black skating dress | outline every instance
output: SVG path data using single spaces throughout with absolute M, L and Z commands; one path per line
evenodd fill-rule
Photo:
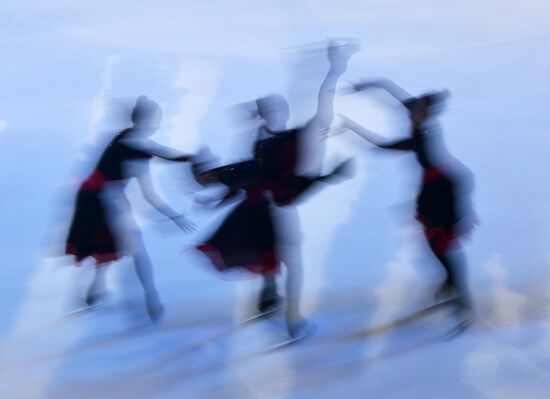
M 423 226 L 426 239 L 435 253 L 443 253 L 456 247 L 463 231 L 459 226 L 460 221 L 465 217 L 466 208 L 462 205 L 467 202 L 466 197 L 471 188 L 471 176 L 463 165 L 446 153 L 441 142 L 440 133 L 435 128 L 415 127 L 412 133 L 412 137 L 395 143 L 383 146 L 384 148 L 414 152 L 418 162 L 422 168 L 422 175 L 420 188 L 416 200 L 416 218 Z
M 217 269 L 222 271 L 236 267 L 242 267 L 252 272 L 267 275 L 278 271 L 280 260 L 280 232 L 274 221 L 274 206 L 282 206 L 292 204 L 317 180 L 313 177 L 300 176 L 295 172 L 299 157 L 300 129 L 296 129 L 285 132 L 273 133 L 267 138 L 255 142 L 254 159 L 209 170 L 204 173 L 214 176 L 217 181 L 227 186 L 232 191 L 241 191 L 245 198 L 227 217 L 209 239 L 196 247 L 207 256 Z
M 128 161 L 141 160 L 148 160 L 153 156 L 145 151 L 134 146 L 129 140 L 121 139 L 126 130 L 113 139 L 103 153 L 95 169 L 87 179 L 83 182 L 78 191 L 75 208 L 66 242 L 65 253 L 76 256 L 77 265 L 87 257 L 93 258 L 98 266 L 120 258 L 122 256 L 123 240 L 113 218 L 109 217 L 110 204 L 103 194 L 108 184 L 112 183 L 124 186 L 127 180 L 134 176 L 128 173 L 126 166 Z M 116 209 L 121 210 L 120 206 Z

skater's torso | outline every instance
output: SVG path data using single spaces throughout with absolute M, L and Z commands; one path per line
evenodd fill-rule
M 439 130 L 436 126 L 419 126 L 414 128 L 410 139 L 406 140 L 406 145 L 414 152 L 418 162 L 423 169 L 420 188 L 416 200 L 417 219 L 421 221 L 427 227 L 442 226 L 451 230 L 464 216 L 465 211 L 459 203 L 464 201 L 469 195 L 472 186 L 470 173 L 467 168 L 450 155 L 446 149 Z
M 425 170 L 437 167 L 438 162 L 436 158 L 438 133 L 422 126 L 417 126 L 412 128 L 411 137 L 408 141 L 409 148 L 414 152 L 419 165 Z
M 107 182 L 118 182 L 124 185 L 129 178 L 137 176 L 136 169 L 131 170 L 127 167 L 128 162 L 138 160 L 147 160 L 151 158 L 151 155 L 143 149 L 139 149 L 139 142 L 135 140 L 122 139 L 116 136 L 104 151 L 99 160 L 94 171 L 83 184 L 83 189 L 88 190 L 101 190 Z
M 273 132 L 262 126 L 258 133 L 258 139 L 255 144 L 253 149 L 254 157 L 259 163 L 261 169 L 262 177 L 269 180 L 275 180 L 287 178 L 296 175 L 299 161 L 300 139 L 300 129 L 294 129 L 277 132 Z

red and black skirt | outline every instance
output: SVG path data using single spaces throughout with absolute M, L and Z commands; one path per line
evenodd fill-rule
M 455 183 L 451 177 L 444 173 L 442 169 L 436 168 L 425 169 L 421 190 L 417 198 L 417 213 L 416 218 L 423 226 L 425 236 L 431 248 L 437 253 L 443 253 L 456 247 L 459 234 L 456 227 L 459 219 L 457 204 Z
M 121 256 L 119 251 L 119 247 L 113 231 L 108 219 L 107 211 L 100 195 L 107 178 L 97 170 L 82 184 L 77 195 L 76 204 L 70 227 L 68 236 L 66 241 L 65 254 L 75 255 L 78 264 L 83 260 L 89 257 L 93 257 L 98 265 L 104 264 L 117 259 Z
M 276 235 L 273 220 L 272 210 L 267 203 L 250 203 L 246 201 L 234 209 L 212 235 L 203 243 L 197 246 L 198 250 L 207 256 L 216 268 L 221 271 L 239 267 L 258 274 L 267 275 L 278 272 L 279 262 Z

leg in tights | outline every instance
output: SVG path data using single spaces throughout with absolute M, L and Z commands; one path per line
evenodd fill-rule
M 270 312 L 277 309 L 280 300 L 277 292 L 276 275 L 275 273 L 273 274 L 263 276 L 263 286 L 260 294 L 258 306 L 258 310 L 262 313 Z
M 136 245 L 133 256 L 134 265 L 137 276 L 144 290 L 147 309 L 149 315 L 152 321 L 156 322 L 161 318 L 164 313 L 164 308 L 159 299 L 157 290 L 155 286 L 152 265 L 148 254 L 140 237 L 135 237 Z
M 463 255 L 461 250 L 457 249 L 454 250 L 438 251 L 431 245 L 430 246 L 432 251 L 446 272 L 446 277 L 441 290 L 449 289 L 454 289 L 462 304 L 466 305 L 470 305 L 469 296 L 465 281 Z
M 95 270 L 94 277 L 92 282 L 87 292 L 86 298 L 85 300 L 87 305 L 91 306 L 101 301 L 104 297 L 106 293 L 106 282 L 105 284 L 106 276 L 106 268 L 101 266 L 97 266 Z

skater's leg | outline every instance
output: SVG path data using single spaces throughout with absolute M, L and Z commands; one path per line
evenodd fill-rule
M 285 288 L 286 300 L 285 317 L 289 334 L 293 337 L 298 336 L 302 330 L 306 327 L 307 323 L 305 319 L 301 316 L 300 304 L 303 280 L 303 272 L 301 250 L 300 242 L 295 242 L 286 245 L 283 254 L 283 261 L 286 267 L 286 275 Z
M 164 314 L 164 308 L 159 299 L 158 293 L 155 286 L 152 265 L 148 254 L 140 238 L 137 236 L 133 257 L 135 270 L 139 280 L 144 290 L 147 309 L 149 316 L 153 322 L 157 322 Z
M 286 268 L 287 273 L 285 285 L 285 290 L 287 302 L 286 307 L 286 317 L 288 320 L 299 319 L 301 318 L 300 309 L 300 300 L 302 287 L 303 273 L 301 264 L 294 264 Z
M 462 251 L 458 249 L 441 251 L 431 245 L 430 247 L 435 256 L 445 271 L 446 275 L 445 279 L 438 293 L 440 296 L 450 296 L 455 294 L 462 305 L 471 306 L 469 295 L 466 282 L 464 258 Z
M 272 274 L 262 276 L 263 278 L 263 285 L 260 294 L 258 304 L 258 309 L 260 313 L 266 313 L 271 312 L 277 309 L 280 301 L 280 299 L 277 291 L 276 274 L 272 272 Z
M 294 263 L 296 264 L 287 265 L 287 272 L 285 288 L 286 288 L 286 300 L 287 298 L 285 313 L 285 317 L 288 331 L 290 336 L 295 337 L 299 336 L 308 328 L 308 321 L 301 316 L 300 305 L 303 278 L 302 265 Z
M 470 298 L 466 280 L 466 270 L 465 259 L 463 251 L 459 249 L 455 249 L 439 255 L 438 258 L 441 263 L 447 271 L 448 279 L 449 284 L 455 288 L 459 297 L 463 300 L 465 304 L 469 304 Z
M 85 301 L 88 306 L 94 305 L 101 301 L 106 295 L 106 267 L 102 266 L 96 266 L 93 279 L 88 289 Z
M 457 266 L 453 260 L 452 256 L 448 251 L 443 253 L 434 253 L 437 259 L 444 269 L 446 274 L 446 276 L 443 285 L 451 286 L 458 289 L 458 284 L 457 280 L 459 280 L 458 275 Z
M 307 324 L 306 320 L 301 315 L 300 306 L 303 278 L 303 262 L 302 257 L 300 219 L 296 207 L 286 207 L 278 212 L 280 227 L 282 234 L 279 241 L 280 247 L 281 259 L 286 268 L 286 273 L 285 290 L 286 300 L 285 317 L 289 334 L 294 337 L 300 334 Z

